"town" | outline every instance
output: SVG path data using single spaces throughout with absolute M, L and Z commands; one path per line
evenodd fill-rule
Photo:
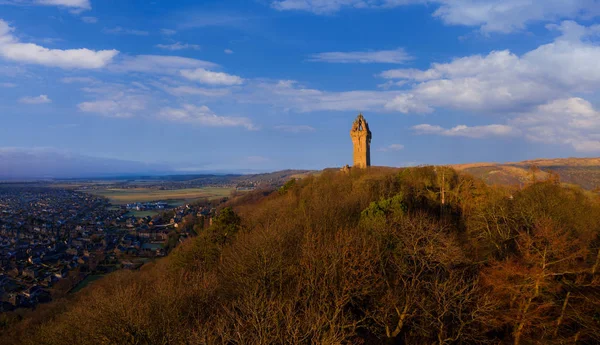
M 134 203 L 125 207 L 114 207 L 104 198 L 68 189 L 23 184 L 19 185 L 0 184 L 0 312 L 10 311 L 20 308 L 32 308 L 41 303 L 80 289 L 90 282 L 117 269 L 136 269 L 155 258 L 165 256 L 173 247 L 209 224 L 218 204 L 224 200 L 203 200 L 169 209 L 167 203 L 160 201 L 148 203 Z M 158 212 L 153 216 L 137 217 L 129 212 L 130 209 L 154 209 Z

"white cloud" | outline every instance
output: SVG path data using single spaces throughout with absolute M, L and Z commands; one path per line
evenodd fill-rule
M 19 103 L 26 104 L 43 104 L 50 103 L 53 101 L 46 95 L 38 95 L 40 96 L 30 97 L 23 97 L 19 99 Z
M 107 117 L 120 118 L 128 118 L 143 114 L 148 108 L 148 104 L 152 102 L 153 98 L 147 91 L 139 88 L 132 88 L 126 85 L 120 84 L 97 83 L 93 86 L 85 87 L 81 89 L 88 94 L 91 99 L 90 101 L 82 102 L 78 104 L 79 111 L 96 114 Z
M 557 143 L 572 146 L 576 151 L 585 152 L 600 152 L 600 111 L 596 110 L 590 102 L 578 97 L 559 99 L 539 106 L 531 112 L 521 114 L 509 122 L 514 126 L 517 126 L 523 130 L 527 139 L 538 142 L 549 143 Z
M 113 99 L 99 100 L 97 101 L 83 102 L 78 105 L 79 110 L 83 112 L 93 113 L 108 117 L 123 118 L 127 118 L 135 116 L 137 112 L 146 109 L 146 102 L 142 97 L 122 95 Z
M 11 33 L 13 30 L 6 22 L 0 19 L 0 56 L 5 59 L 22 63 L 35 64 L 53 67 L 58 67 L 68 69 L 72 68 L 91 69 L 97 69 L 106 66 L 119 52 L 116 50 L 109 50 L 95 51 L 83 48 L 81 49 L 69 49 L 65 50 L 57 49 L 50 49 L 31 43 L 20 43 Z
M 180 72 L 182 76 L 190 80 L 196 81 L 204 84 L 215 85 L 239 85 L 243 83 L 243 79 L 238 76 L 228 74 L 221 72 L 215 72 L 207 70 L 203 68 L 198 68 L 194 70 L 183 70 Z
M 377 151 L 384 152 L 390 152 L 399 151 L 404 149 L 404 145 L 400 144 L 390 144 L 392 145 L 387 145 L 389 146 L 379 148 Z
M 5 82 L 1 83 L 0 82 L 0 87 L 7 88 L 12 88 L 16 87 L 16 84 L 12 83 Z
M 581 152 L 585 152 L 590 153 L 594 152 L 596 153 L 600 152 L 600 140 L 577 140 L 570 143 L 573 146 L 576 151 Z
M 312 55 L 310 61 L 334 63 L 382 63 L 401 64 L 413 59 L 403 48 L 398 48 L 394 50 L 368 51 L 342 52 L 326 52 Z
M 416 133 L 449 136 L 460 136 L 474 138 L 485 138 L 503 136 L 516 136 L 521 135 L 529 141 L 551 144 L 555 144 L 571 146 L 576 152 L 600 152 L 600 111 L 596 110 L 590 102 L 578 97 L 567 98 L 554 100 L 536 107 L 531 111 L 516 114 L 511 118 L 507 120 L 507 124 L 503 125 L 498 124 L 482 126 L 468 126 L 462 125 L 447 129 L 440 126 L 425 124 L 418 125 L 413 127 Z
M 132 29 L 128 29 L 117 26 L 118 27 L 110 28 L 106 28 L 102 30 L 104 33 L 109 34 L 113 34 L 117 35 L 121 34 L 126 35 L 145 36 L 149 36 L 149 32 L 141 30 Z
M 393 81 L 389 80 L 381 84 L 378 84 L 377 87 L 386 90 L 388 90 L 395 87 L 399 87 L 403 86 L 407 84 L 407 81 L 403 80 L 397 81 Z
M 381 77 L 388 79 L 408 79 L 418 81 L 425 81 L 439 78 L 442 76 L 441 72 L 436 70 L 435 67 L 440 64 L 433 64 L 434 68 L 427 70 L 424 71 L 416 69 L 400 69 L 388 70 L 381 73 Z
M 200 46 L 195 44 L 191 44 L 185 43 L 177 42 L 175 43 L 166 45 L 164 44 L 157 44 L 156 47 L 162 49 L 174 51 L 190 49 L 195 50 L 200 50 Z
M 161 29 L 161 34 L 162 34 L 166 36 L 171 36 L 176 34 L 177 32 L 176 30 L 168 29 Z
M 463 125 L 448 129 L 433 125 L 425 124 L 414 126 L 413 129 L 419 134 L 430 134 L 448 136 L 461 136 L 473 138 L 487 138 L 495 136 L 506 136 L 521 135 L 529 141 L 551 144 L 555 144 L 571 146 L 576 152 L 596 153 L 600 152 L 600 111 L 596 110 L 589 101 L 577 97 L 558 99 L 538 106 L 532 111 L 516 114 L 514 118 L 509 119 L 507 125 L 467 126 Z
M 150 88 L 144 84 L 140 82 L 134 81 L 135 82 L 131 82 L 131 85 L 139 89 L 146 91 L 150 91 Z
M 593 18 L 600 15 L 600 5 L 597 0 L 272 0 L 271 4 L 273 8 L 282 11 L 291 10 L 311 12 L 317 14 L 331 14 L 344 9 L 383 9 L 416 4 L 429 5 L 434 5 L 432 15 L 439 18 L 446 24 L 479 27 L 482 32 L 510 32 L 523 29 L 529 24 L 539 22 L 549 22 L 561 19 Z
M 282 80 L 275 82 L 261 82 L 248 84 L 244 94 L 238 95 L 241 102 L 267 104 L 278 106 L 288 110 L 293 110 L 301 112 L 324 111 L 365 111 L 369 110 L 378 111 L 388 111 L 385 107 L 394 97 L 403 94 L 398 91 L 362 91 L 330 92 L 307 88 L 291 80 Z
M 426 111 L 436 107 L 441 107 L 480 112 L 523 112 L 533 107 L 573 93 L 593 91 L 600 89 L 600 65 L 594 62 L 600 61 L 600 46 L 586 39 L 594 30 L 579 25 L 573 22 L 564 22 L 560 25 L 551 28 L 561 30 L 562 35 L 553 42 L 539 47 L 520 56 L 507 50 L 491 52 L 487 55 L 475 55 L 456 59 L 448 63 L 434 63 L 429 70 L 405 69 L 388 70 L 382 73 L 381 77 L 412 83 L 412 88 L 388 104 L 389 109 L 405 113 L 420 109 Z
M 195 11 L 187 11 L 180 16 L 177 27 L 179 29 L 188 29 L 210 27 L 222 27 L 243 28 L 247 27 L 256 21 L 261 19 L 260 17 L 256 17 L 228 12 L 210 11 L 205 10 L 199 11 Z
M 1 64 L 0 62 L 0 76 L 12 78 L 21 77 L 28 74 L 29 73 L 27 69 L 23 66 L 18 65 L 15 63 L 11 63 Z
M 65 40 L 58 38 L 54 38 L 48 37 L 46 38 L 32 38 L 33 43 L 34 42 L 37 42 L 45 44 L 49 44 L 51 45 L 56 44 L 59 42 L 61 42 Z
M 249 80 L 246 86 L 241 90 L 234 90 L 233 96 L 239 103 L 266 104 L 281 108 L 285 111 L 310 112 L 317 111 L 377 111 L 384 112 L 397 111 L 386 106 L 396 97 L 403 95 L 403 91 L 376 91 L 360 90 L 340 92 L 332 92 L 308 88 L 292 80 L 267 81 L 261 80 Z
M 109 67 L 116 72 L 139 72 L 155 74 L 168 74 L 179 75 L 181 69 L 206 68 L 214 68 L 218 66 L 217 64 L 211 62 L 183 57 L 173 56 L 149 55 L 140 55 L 136 56 L 126 56 L 116 63 Z
M 230 90 L 226 89 L 201 88 L 190 86 L 183 85 L 171 87 L 166 85 L 158 84 L 157 86 L 159 87 L 169 94 L 177 96 L 194 95 L 212 97 L 222 97 L 230 94 Z
M 422 124 L 411 127 L 419 134 L 433 134 L 447 136 L 457 136 L 473 138 L 487 138 L 497 136 L 509 136 L 514 135 L 518 132 L 510 126 L 494 124 L 493 125 L 477 126 L 471 126 L 461 125 L 448 129 L 428 124 Z
M 281 11 L 291 10 L 304 11 L 308 11 L 317 14 L 330 14 L 338 11 L 344 8 L 359 8 L 378 7 L 382 5 L 385 0 L 378 0 L 374 1 L 364 0 L 276 0 L 272 2 L 272 7 Z M 400 1 L 403 2 L 410 2 L 408 1 Z
M 434 12 L 434 16 L 440 17 L 445 23 L 450 24 L 472 26 L 480 26 L 483 32 L 510 32 L 523 29 L 530 23 L 539 22 L 548 22 L 563 18 L 593 17 L 600 14 L 600 5 L 597 0 L 480 0 L 476 1 L 468 0 L 435 0 L 442 5 Z
M 94 24 L 98 22 L 98 19 L 95 17 L 85 16 L 80 19 L 85 23 L 90 24 Z
M 219 97 L 228 94 L 230 90 L 218 89 L 205 89 L 189 87 L 185 85 L 173 86 L 156 81 L 148 81 L 148 83 L 132 82 L 128 84 L 115 84 L 98 82 L 93 85 L 82 88 L 91 99 L 78 105 L 79 111 L 114 118 L 125 118 L 138 117 L 150 120 L 161 120 L 184 124 L 191 124 L 212 127 L 243 127 L 249 130 L 256 130 L 257 128 L 249 118 L 234 116 L 222 116 L 215 114 L 208 106 L 198 106 L 189 104 L 179 105 L 182 100 L 168 100 L 159 90 L 176 96 L 199 95 L 210 97 Z M 169 78 L 163 78 L 162 82 L 169 83 Z
M 191 88 L 184 85 L 172 86 L 155 81 L 148 81 L 147 85 L 139 82 L 133 82 L 125 84 L 98 83 L 81 89 L 93 99 L 78 104 L 79 111 L 115 118 L 125 118 L 138 117 L 147 119 L 162 120 L 184 124 L 192 124 L 213 127 L 243 127 L 249 130 L 256 130 L 257 128 L 248 117 L 222 116 L 216 114 L 205 105 L 201 106 L 186 104 L 179 106 L 180 100 L 169 100 L 156 90 L 162 90 L 170 94 L 179 96 L 192 95 L 200 95 L 210 97 L 218 97 L 226 95 L 230 90 Z
M 79 83 L 91 84 L 96 82 L 96 79 L 88 77 L 66 77 L 61 79 L 61 82 L 66 84 Z
M 232 54 L 234 53 L 233 50 L 229 49 L 225 49 L 224 52 L 226 54 Z
M 91 9 L 91 5 L 90 0 L 36 0 L 33 2 L 40 5 L 53 6 L 58 6 L 76 9 L 87 10 Z
M 276 130 L 293 133 L 298 133 L 315 132 L 316 130 L 315 128 L 307 125 L 279 125 L 274 127 Z
M 430 113 L 434 111 L 431 107 L 420 100 L 413 94 L 408 93 L 406 94 L 402 94 L 395 97 L 384 105 L 384 108 L 388 110 L 401 112 L 406 114 L 409 113 Z
M 217 116 L 212 110 L 206 106 L 197 106 L 189 104 L 185 104 L 182 108 L 164 108 L 159 113 L 159 117 L 166 120 L 176 122 L 195 124 L 211 127 L 234 127 L 239 126 L 244 127 L 249 130 L 255 130 L 257 129 L 252 123 L 250 119 L 243 117 L 239 117 Z
M 15 5 L 28 6 L 32 5 L 47 6 L 54 6 L 67 8 L 76 13 L 91 9 L 91 5 L 90 0 L 0 0 L 0 5 L 6 4 L 7 5 Z

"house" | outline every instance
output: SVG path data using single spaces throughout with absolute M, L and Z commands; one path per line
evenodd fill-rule
M 59 280 L 54 274 L 50 274 L 43 279 L 41 283 L 43 286 L 50 287 L 56 282 Z
M 63 268 L 59 271 L 54 273 L 54 276 L 59 279 L 66 278 L 69 272 L 69 270 L 67 268 Z
M 77 261 L 80 265 L 83 265 L 88 263 L 89 259 L 89 257 L 83 256 L 84 257 L 79 257 Z
M 39 276 L 39 269 L 32 267 L 28 267 L 23 270 L 23 275 L 30 278 L 35 279 Z
M 11 293 L 9 296 L 8 302 L 14 307 L 12 308 L 18 308 L 26 305 L 28 301 L 26 297 L 21 294 L 17 293 Z
M 22 270 L 18 267 L 14 267 L 8 271 L 8 274 L 12 277 L 14 278 L 19 276 L 22 272 Z
M 112 251 L 117 255 L 119 255 L 126 252 L 126 248 L 123 248 L 125 247 L 118 245 L 120 246 L 118 246 Z
M 33 302 L 33 303 L 49 301 L 50 299 L 50 294 L 46 291 L 40 286 L 38 285 L 34 285 L 29 288 L 22 293 L 25 298 L 29 299 L 29 302 Z

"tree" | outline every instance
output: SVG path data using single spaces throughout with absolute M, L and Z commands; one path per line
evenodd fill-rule
M 560 325 L 564 309 L 568 302 L 569 294 L 561 291 L 562 284 L 560 278 L 565 277 L 570 274 L 581 273 L 580 261 L 585 258 L 588 253 L 586 246 L 566 229 L 557 227 L 551 219 L 544 219 L 539 221 L 531 232 L 525 231 L 521 232 L 516 240 L 517 253 L 513 256 L 503 260 L 493 262 L 490 267 L 483 272 L 485 284 L 491 288 L 498 301 L 504 301 L 504 306 L 498 309 L 493 321 L 498 326 L 509 325 L 515 345 L 521 344 L 524 338 L 530 336 L 532 340 L 547 341 L 552 338 L 554 329 Z
M 537 177 L 536 175 L 541 171 L 539 167 L 535 164 L 532 164 L 529 169 L 531 174 L 531 183 L 534 184 L 537 182 Z
M 228 243 L 239 230 L 241 225 L 241 218 L 235 213 L 231 207 L 224 207 L 218 214 L 213 222 L 213 224 L 208 231 L 214 243 L 221 245 Z

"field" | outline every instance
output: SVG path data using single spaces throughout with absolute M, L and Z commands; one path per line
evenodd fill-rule
M 176 206 L 186 202 L 192 201 L 203 198 L 214 199 L 229 196 L 234 189 L 226 187 L 207 187 L 205 188 L 196 188 L 169 190 L 161 190 L 146 188 L 141 188 L 119 189 L 115 188 L 92 190 L 84 190 L 88 193 L 108 198 L 112 204 L 120 205 L 137 202 L 162 201 L 167 201 Z
M 143 211 L 131 210 L 125 215 L 128 216 L 134 216 L 138 218 L 141 218 L 149 216 L 152 217 L 160 213 L 165 210 L 153 210 Z M 178 206 L 176 205 L 171 205 L 174 206 Z

